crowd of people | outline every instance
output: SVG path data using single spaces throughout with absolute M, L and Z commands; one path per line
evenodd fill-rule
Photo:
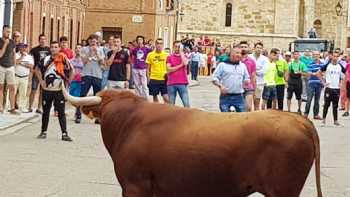
M 38 39 L 39 45 L 29 50 L 28 45 L 22 41 L 20 32 L 14 32 L 11 39 L 11 30 L 10 26 L 4 26 L 0 46 L 0 113 L 4 112 L 9 100 L 9 113 L 16 115 L 23 113 L 35 112 L 42 114 L 42 125 L 41 132 L 38 138 L 45 139 L 52 105 L 54 106 L 54 113 L 58 117 L 62 132 L 62 141 L 72 141 L 68 134 L 66 125 L 65 100 L 62 91 L 62 84 L 68 87 L 71 95 L 81 97 L 86 96 L 92 87 L 93 95 L 104 89 L 134 89 L 135 94 L 146 99 L 151 95 L 153 102 L 160 102 L 159 95 L 164 103 L 175 104 L 178 94 L 184 107 L 190 107 L 190 100 L 187 86 L 191 83 L 199 85 L 198 74 L 212 76 L 212 83 L 220 89 L 220 111 L 225 112 L 235 111 L 241 112 L 270 109 L 284 110 L 285 96 L 287 100 L 287 110 L 291 111 L 293 94 L 298 102 L 298 113 L 309 116 L 312 101 L 314 102 L 313 115 L 314 119 L 326 121 L 327 113 L 331 103 L 333 108 L 334 124 L 339 126 L 338 117 L 338 102 L 341 97 L 341 108 L 346 111 L 342 116 L 349 116 L 350 82 L 350 57 L 339 49 L 322 53 L 318 51 L 305 51 L 302 55 L 298 52 L 282 52 L 276 48 L 271 49 L 268 54 L 262 42 L 257 42 L 252 48 L 246 40 L 226 48 L 216 46 L 206 50 L 190 40 L 175 41 L 171 49 L 164 49 L 164 41 L 160 38 L 146 41 L 145 37 L 137 36 L 135 40 L 124 46 L 119 36 L 110 36 L 105 43 L 99 33 L 92 34 L 75 47 L 74 51 L 69 48 L 68 38 L 64 36 L 57 41 L 48 42 L 45 35 L 40 35 Z M 324 88 L 324 106 L 322 116 L 319 115 L 321 93 Z M 79 107 L 75 113 L 75 122 L 80 124 L 82 116 Z M 302 101 L 306 102 L 305 108 L 302 108 Z

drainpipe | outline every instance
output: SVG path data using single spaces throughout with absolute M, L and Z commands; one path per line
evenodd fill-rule
M 4 0 L 4 23 L 2 24 L 7 25 L 8 25 L 12 26 L 13 14 L 13 9 L 12 0 Z

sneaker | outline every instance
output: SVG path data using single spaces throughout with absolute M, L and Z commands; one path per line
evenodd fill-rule
M 341 124 L 337 121 L 335 121 L 334 124 L 336 126 L 341 126 Z
M 32 113 L 33 111 L 33 109 L 28 109 L 28 113 Z
M 72 142 L 73 140 L 69 137 L 67 133 L 66 132 L 62 134 L 62 141 Z
M 16 109 L 12 109 L 7 111 L 12 115 L 20 115 L 20 111 L 19 113 Z
M 298 109 L 298 112 L 301 116 L 302 114 L 302 113 L 300 109 Z
M 94 123 L 96 124 L 100 124 L 100 122 L 97 118 Z
M 345 107 L 343 107 L 338 110 L 343 111 L 345 110 Z
M 77 119 L 79 118 L 75 119 L 75 123 L 78 124 L 82 123 L 81 122 L 81 119 Z
M 46 139 L 47 137 L 47 133 L 45 132 L 41 132 L 37 137 L 37 139 Z
M 35 112 L 39 114 L 40 114 L 44 113 L 39 109 L 38 108 Z M 31 110 L 31 112 L 32 112 L 32 111 Z
M 316 116 L 314 116 L 314 120 L 324 120 L 318 115 Z
M 349 112 L 345 112 L 342 116 L 344 117 L 348 117 L 349 116 Z

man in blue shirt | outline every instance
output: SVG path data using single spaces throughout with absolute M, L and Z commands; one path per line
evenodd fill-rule
M 230 57 L 229 61 L 220 63 L 217 67 L 213 75 L 212 83 L 220 89 L 220 108 L 221 112 L 230 112 L 230 108 L 234 107 L 237 112 L 246 112 L 245 104 L 244 95 L 243 97 L 244 89 L 244 85 L 248 85 L 250 81 L 249 74 L 247 70 L 246 65 L 241 62 L 241 49 L 235 46 L 230 52 Z
M 304 116 L 308 117 L 310 111 L 311 103 L 314 97 L 314 106 L 313 111 L 314 119 L 317 120 L 322 120 L 322 119 L 319 115 L 319 104 L 322 88 L 322 83 L 320 79 L 318 78 L 317 73 L 321 68 L 322 67 L 322 63 L 320 59 L 320 52 L 314 50 L 313 54 L 314 62 L 308 65 L 307 66 L 308 85 L 307 90 L 307 102 L 306 104 Z

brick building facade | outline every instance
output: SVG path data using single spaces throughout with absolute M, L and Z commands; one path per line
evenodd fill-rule
M 46 35 L 49 41 L 55 40 L 57 41 L 60 36 L 66 36 L 69 38 L 71 46 L 75 46 L 75 44 L 81 40 L 84 29 L 85 5 L 86 4 L 84 0 L 17 0 L 13 2 L 13 30 L 21 32 L 23 35 L 23 41 L 28 43 L 31 47 L 38 43 L 38 36 L 42 33 Z
M 163 38 L 166 47 L 171 45 L 170 43 L 174 40 L 175 22 L 175 11 L 172 0 L 132 0 L 134 1 L 126 0 L 98 0 L 100 1 L 93 0 L 89 0 L 86 12 L 84 37 L 86 37 L 90 34 L 98 31 L 102 32 L 105 40 L 107 40 L 108 35 L 121 35 L 124 44 L 135 39 L 137 35 L 142 35 L 149 39 L 154 39 L 158 37 Z

